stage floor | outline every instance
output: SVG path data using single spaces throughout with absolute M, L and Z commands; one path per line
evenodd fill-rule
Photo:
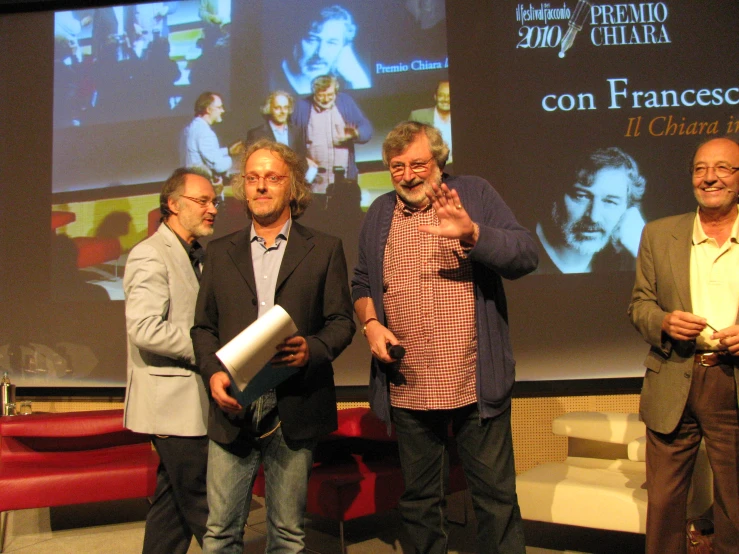
M 31 552 L 35 554 L 98 553 L 139 554 L 143 543 L 144 521 L 149 503 L 144 499 L 75 506 L 15 511 L 9 514 L 4 553 L 9 554 Z M 582 552 L 601 553 L 616 552 L 621 553 L 643 551 L 643 536 L 629 535 L 526 522 L 527 548 L 527 554 L 553 554 Z M 405 540 L 401 522 L 397 513 L 392 512 L 381 516 L 372 516 L 349 522 L 345 525 L 345 532 L 348 554 L 395 554 L 412 551 Z M 340 547 L 337 522 L 311 518 L 306 521 L 307 551 L 316 554 L 340 554 Z M 252 502 L 251 512 L 245 534 L 245 553 L 263 552 L 265 547 L 266 519 L 263 499 L 255 498 Z M 466 498 L 469 519 L 466 525 L 451 524 L 449 545 L 451 554 L 473 554 L 475 550 L 475 525 L 469 498 Z M 198 554 L 202 551 L 194 540 L 187 554 Z M 576 548 L 579 550 L 558 550 L 554 548 Z

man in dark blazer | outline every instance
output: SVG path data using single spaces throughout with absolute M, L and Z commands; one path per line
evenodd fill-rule
M 704 439 L 714 477 L 714 552 L 719 553 L 735 552 L 739 541 L 739 415 L 738 411 L 739 355 L 739 224 L 737 204 L 739 185 L 739 144 L 730 138 L 709 140 L 697 149 L 691 165 L 693 189 L 698 205 L 698 211 L 665 218 L 647 224 L 643 232 L 637 261 L 636 276 L 629 312 L 632 323 L 651 346 L 645 362 L 647 368 L 641 396 L 640 414 L 647 427 L 647 472 L 648 504 L 646 542 L 648 554 L 686 552 L 685 525 L 689 485 L 700 442 Z
M 288 93 L 277 89 L 268 96 L 260 110 L 265 120 L 264 124 L 250 129 L 247 133 L 246 144 L 248 145 L 260 139 L 267 139 L 285 144 L 301 156 L 305 156 L 306 152 L 304 136 L 300 129 L 289 122 L 294 109 L 294 98 Z
M 307 484 L 318 437 L 337 429 L 336 404 L 332 362 L 350 342 L 356 327 L 352 317 L 345 258 L 340 240 L 294 223 L 309 204 L 310 192 L 304 178 L 307 163 L 286 145 L 262 139 L 251 145 L 244 155 L 243 183 L 234 187 L 234 195 L 243 202 L 253 223 L 241 231 L 210 243 L 191 334 L 198 364 L 211 398 L 208 423 L 209 449 L 208 498 L 210 511 L 203 552 L 243 552 L 243 529 L 248 515 L 252 485 L 261 463 L 264 467 L 267 493 L 267 551 L 302 552 L 305 548 L 303 523 L 307 494 Z M 299 332 L 283 341 L 271 363 L 296 369 L 296 373 L 249 405 L 242 406 L 234 395 L 229 375 L 215 352 L 277 303 L 291 316 Z

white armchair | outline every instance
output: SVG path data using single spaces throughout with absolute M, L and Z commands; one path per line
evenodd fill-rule
M 517 491 L 520 508 L 524 519 L 601 529 L 645 534 L 647 501 L 645 451 L 645 427 L 636 414 L 627 414 L 604 412 L 572 412 L 554 419 L 552 426 L 554 434 L 568 437 L 568 457 L 562 462 L 544 463 L 517 476 Z M 701 445 L 689 497 L 688 518 L 702 515 L 713 502 L 712 476 L 704 447 Z

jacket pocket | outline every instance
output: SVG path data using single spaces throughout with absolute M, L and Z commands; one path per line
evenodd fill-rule
M 663 358 L 651 350 L 645 359 L 644 364 L 646 368 L 655 372 L 658 373 L 660 372 L 662 366 L 665 362 L 664 358 Z

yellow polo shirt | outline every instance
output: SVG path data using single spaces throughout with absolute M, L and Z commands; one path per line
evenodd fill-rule
M 702 227 L 698 213 L 696 213 L 693 232 L 690 261 L 690 289 L 692 305 L 692 313 L 706 319 L 718 331 L 737 323 L 737 316 L 739 309 L 739 217 L 735 220 L 729 239 L 720 247 L 716 240 L 707 236 Z M 719 348 L 719 342 L 709 338 L 715 332 L 707 326 L 697 340 L 697 350 L 715 350 Z

